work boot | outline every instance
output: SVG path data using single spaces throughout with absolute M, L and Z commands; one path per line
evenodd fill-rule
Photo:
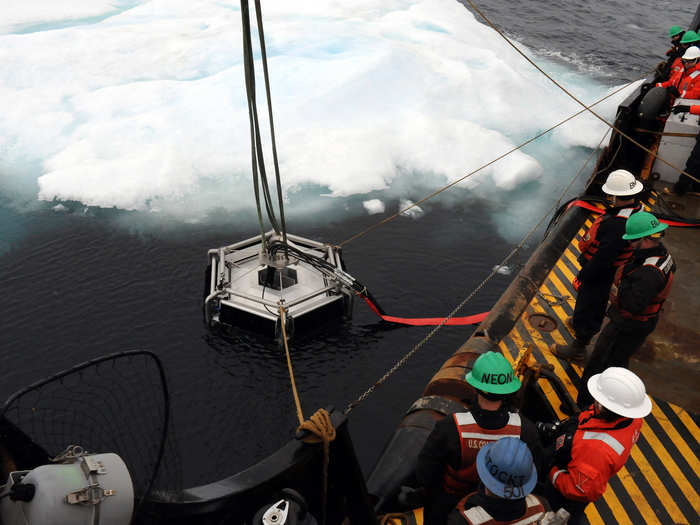
M 570 345 L 553 345 L 549 348 L 552 353 L 558 357 L 580 365 L 584 364 L 586 356 L 586 343 L 576 338 Z

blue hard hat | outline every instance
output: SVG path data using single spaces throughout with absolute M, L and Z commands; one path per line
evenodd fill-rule
M 537 474 L 532 455 L 527 445 L 518 438 L 510 437 L 504 437 L 481 448 L 477 455 L 476 464 L 480 479 L 486 488 L 499 497 L 506 499 L 518 499 L 525 498 L 535 487 L 537 480 Z

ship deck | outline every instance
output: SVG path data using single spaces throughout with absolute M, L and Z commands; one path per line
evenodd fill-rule
M 656 332 L 649 337 L 638 357 L 629 366 L 645 380 L 653 402 L 653 412 L 645 418 L 640 438 L 625 466 L 611 481 L 603 497 L 587 508 L 586 514 L 590 524 L 700 524 L 700 418 L 690 407 L 698 408 L 698 391 L 696 383 L 699 376 L 697 359 L 698 335 L 696 316 L 699 297 L 697 279 L 698 231 L 673 228 L 663 242 L 675 256 L 679 267 L 673 293 L 667 302 L 672 308 L 666 308 Z M 560 257 L 508 335 L 500 341 L 499 348 L 513 364 L 529 342 L 533 348 L 532 356 L 538 363 L 551 364 L 571 396 L 575 399 L 582 368 L 559 359 L 548 350 L 551 344 L 570 342 L 573 335 L 564 320 L 572 315 L 576 295 L 571 282 L 579 271 L 577 242 L 571 242 Z M 538 385 L 556 415 L 561 419 L 565 418 L 560 409 L 561 400 L 548 381 L 540 378 Z M 593 216 L 592 212 L 577 235 L 576 240 L 591 226 Z M 659 205 L 658 194 L 654 194 L 647 204 L 654 212 Z M 550 318 L 552 322 L 536 317 L 530 319 L 533 314 L 542 314 Z M 669 398 L 668 393 L 675 403 L 663 400 Z

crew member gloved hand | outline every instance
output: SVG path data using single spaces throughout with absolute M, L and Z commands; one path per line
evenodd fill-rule
M 551 423 L 540 422 L 536 422 L 535 426 L 544 441 L 550 441 L 557 435 L 561 422 Z
M 688 105 L 677 105 L 673 107 L 672 107 L 671 111 L 675 114 L 682 113 L 686 113 L 690 111 L 690 106 Z
M 680 93 L 677 87 L 675 86 L 670 86 L 667 88 L 669 93 L 671 93 L 674 97 L 678 98 L 680 95 Z

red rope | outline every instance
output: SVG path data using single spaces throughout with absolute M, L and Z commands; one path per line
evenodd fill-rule
M 385 315 L 381 313 L 374 303 L 364 295 L 361 296 L 369 306 L 379 317 L 385 321 L 395 323 L 416 326 L 433 326 L 441 324 L 445 318 L 405 318 Z M 468 325 L 477 324 L 483 321 L 489 312 L 484 312 L 479 314 L 463 317 L 453 317 L 443 324 L 450 325 Z
M 604 213 L 605 209 L 602 209 L 582 200 L 575 200 L 569 204 L 569 207 L 574 206 L 580 207 L 599 214 Z M 697 227 L 697 224 L 680 222 L 664 219 L 659 219 L 659 221 L 664 223 L 670 226 L 681 227 Z

